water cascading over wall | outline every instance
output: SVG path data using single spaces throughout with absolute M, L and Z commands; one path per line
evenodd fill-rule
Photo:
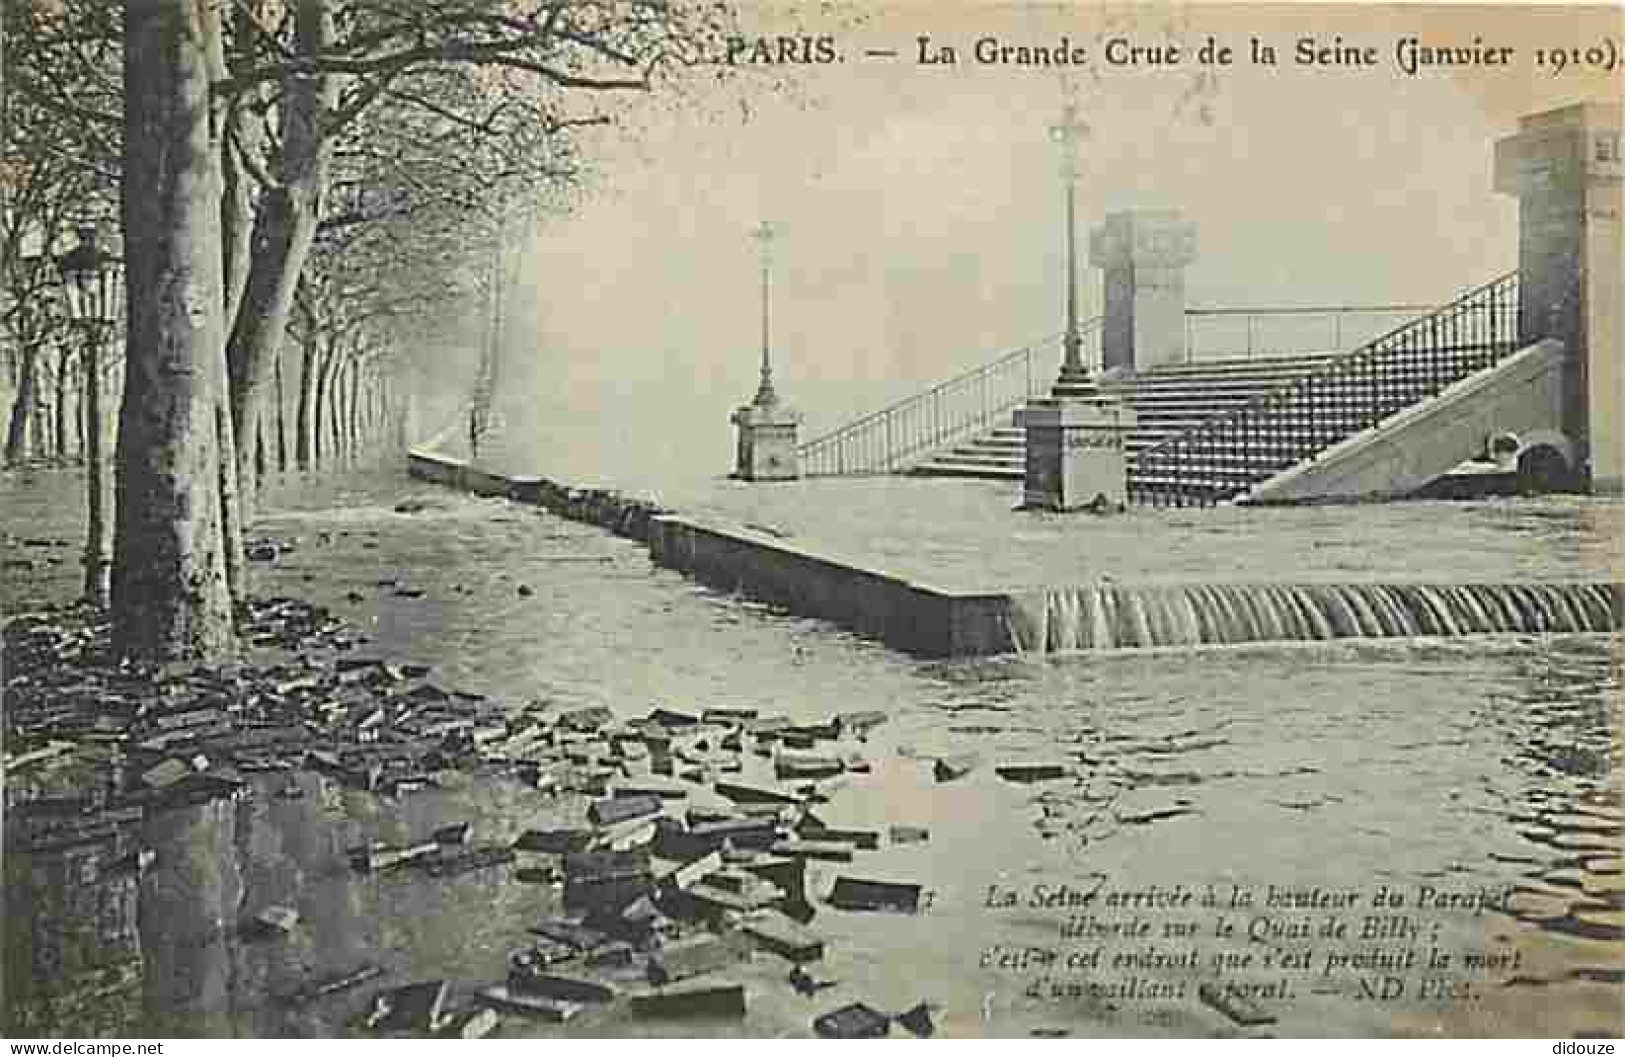
M 1625 626 L 1625 594 L 1617 584 L 1596 583 L 1431 585 L 1402 583 L 1259 585 L 1254 584 L 1125 586 L 1112 584 L 1044 589 L 1010 594 L 1004 616 L 1009 641 L 1016 652 L 1029 653 L 1267 642 L 1505 633 L 1610 632 Z
M 564 517 L 594 523 L 648 544 L 653 562 L 718 588 L 758 597 L 800 615 L 821 618 L 915 655 L 945 657 L 1344 639 L 1513 633 L 1609 633 L 1625 629 L 1625 587 L 1608 581 L 1453 585 L 1402 583 L 1094 585 L 971 592 L 919 583 L 794 540 L 780 540 L 742 526 L 670 514 L 651 504 L 606 490 L 574 489 L 537 477 L 505 477 L 441 455 L 415 450 L 408 461 L 412 475 L 460 488 L 543 506 Z

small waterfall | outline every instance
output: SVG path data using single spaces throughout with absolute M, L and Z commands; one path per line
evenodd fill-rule
M 1159 585 L 1127 586 L 1108 584 L 1049 589 L 1008 596 L 1005 623 L 1013 647 L 1019 652 L 1046 652 L 1258 642 L 1510 633 L 1619 631 L 1624 623 L 1625 589 L 1611 583 L 1563 583 L 1559 584 L 1454 584 Z

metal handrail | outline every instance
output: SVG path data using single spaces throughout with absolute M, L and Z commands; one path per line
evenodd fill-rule
M 842 426 L 797 447 L 804 476 L 832 476 L 893 473 L 906 468 L 910 461 L 989 428 L 995 420 L 1048 388 L 1058 364 L 1039 363 L 1040 353 L 1059 351 L 1061 335 L 1051 335 L 1032 344 L 1018 348 Z M 1079 327 L 1085 336 L 1097 333 L 1102 321 L 1097 317 Z
M 1139 453 L 1131 463 L 1129 489 L 1135 500 L 1185 505 L 1209 505 L 1226 499 L 1347 437 L 1374 426 L 1393 413 L 1514 352 L 1518 346 L 1518 274 L 1513 272 L 1486 283 L 1434 312 L 1401 325 L 1358 348 Z M 1239 466 L 1219 467 L 1219 459 Z

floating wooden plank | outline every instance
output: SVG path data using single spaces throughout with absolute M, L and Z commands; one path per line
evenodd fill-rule
M 890 716 L 884 712 L 870 710 L 841 713 L 835 718 L 835 724 L 842 734 L 851 734 L 861 737 L 876 727 L 885 723 Z
M 776 888 L 770 891 L 763 889 L 746 892 L 737 892 L 702 882 L 693 885 L 673 901 L 674 907 L 692 906 L 704 916 L 716 917 L 728 912 L 743 914 L 769 906 L 783 898 L 783 893 Z
M 714 707 L 705 709 L 702 715 L 702 721 L 711 724 L 747 723 L 757 719 L 759 715 L 759 710 L 751 708 Z
M 1057 764 L 1018 764 L 996 766 L 995 771 L 1000 777 L 1008 781 L 1023 784 L 1055 780 L 1065 777 L 1068 771 L 1065 765 Z
M 486 1037 L 498 1026 L 500 1019 L 494 1009 L 487 1007 L 451 1014 L 446 1019 L 446 1023 L 436 1034 L 442 1038 L 463 1039 L 477 1039 Z
M 722 867 L 721 853 L 714 851 L 675 866 L 663 872 L 657 873 L 657 879 L 661 884 L 681 890 L 686 889 Z
M 665 986 L 708 973 L 735 966 L 750 959 L 750 948 L 732 936 L 698 936 L 667 945 L 650 954 L 646 972 L 650 982 L 657 986 Z
M 797 964 L 818 960 L 823 957 L 825 942 L 822 937 L 777 911 L 764 911 L 742 924 L 742 930 L 761 948 Z
M 592 834 L 587 829 L 559 829 L 557 830 L 528 830 L 515 841 L 514 848 L 519 851 L 555 854 L 567 854 L 585 851 L 592 838 Z
M 352 989 L 383 975 L 385 969 L 369 963 L 339 974 L 303 984 L 284 999 L 286 1004 L 297 1007 L 307 1005 L 327 996 Z
M 555 1023 L 562 1023 L 571 1019 L 583 1008 L 582 1004 L 518 991 L 504 984 L 495 984 L 476 991 L 477 998 L 496 1007 L 534 1018 Z
M 612 798 L 656 798 L 660 800 L 674 800 L 687 799 L 689 792 L 686 787 L 673 783 L 644 780 L 625 781 L 612 788 L 611 793 Z
M 643 848 L 650 844 L 658 834 L 658 818 L 645 817 L 629 819 L 604 828 L 595 840 L 595 845 L 617 851 L 624 851 Z
M 694 826 L 689 830 L 688 837 L 706 850 L 720 849 L 725 840 L 737 848 L 766 848 L 780 839 L 780 829 L 776 818 L 763 819 L 747 819 Z
M 466 845 L 469 841 L 472 831 L 472 826 L 470 822 L 465 821 L 441 827 L 433 831 L 432 838 L 438 843 L 444 845 Z
M 512 848 L 507 846 L 486 846 L 443 858 L 428 864 L 428 873 L 436 878 L 453 877 L 476 870 L 506 864 L 515 860 L 516 854 Z
M 402 1031 L 433 1032 L 443 1025 L 443 1006 L 450 987 L 445 980 L 412 984 L 385 991 L 374 996 L 372 1008 L 366 1019 L 367 1026 L 384 1031 Z
M 900 825 L 892 825 L 889 832 L 891 844 L 908 844 L 925 842 L 929 840 L 929 831 L 923 827 Z
M 606 826 L 659 813 L 663 810 L 661 797 L 650 795 L 629 795 L 613 797 L 595 802 L 588 809 L 589 820 L 596 826 Z
M 615 988 L 607 983 L 552 971 L 548 969 L 514 970 L 510 972 L 508 983 L 511 989 L 525 994 L 536 995 L 569 1002 L 582 1003 L 603 1003 L 613 1001 L 617 994 Z
M 795 780 L 813 780 L 839 775 L 845 771 L 845 764 L 836 757 L 804 752 L 782 751 L 774 758 L 775 777 L 780 781 Z
M 773 854 L 787 857 L 836 862 L 851 862 L 854 856 L 854 850 L 851 844 L 838 841 L 814 840 L 782 840 L 771 845 L 770 850 Z
M 971 753 L 940 757 L 935 760 L 933 766 L 934 779 L 941 784 L 956 780 L 968 774 L 981 764 L 981 759 L 979 755 Z
M 896 1021 L 917 1037 L 924 1038 L 935 1036 L 936 1028 L 932 1015 L 933 1011 L 930 1005 L 922 1002 L 895 1017 Z
M 665 990 L 636 995 L 631 997 L 631 1013 L 639 1019 L 667 1019 L 741 1017 L 746 1013 L 746 994 L 742 985 L 732 984 L 715 986 Z
M 554 918 L 545 920 L 527 931 L 569 947 L 579 953 L 584 953 L 592 951 L 603 945 L 608 938 L 603 932 L 567 919 Z
M 917 912 L 922 888 L 920 884 L 878 881 L 845 877 L 839 877 L 836 882 L 828 900 L 831 905 L 843 910 L 866 911 L 885 911 L 911 913 Z
M 818 842 L 836 842 L 850 845 L 861 850 L 875 850 L 879 847 L 880 835 L 877 831 L 845 828 L 830 827 L 811 819 L 811 823 L 797 830 L 798 834 L 804 840 Z
M 607 706 L 591 706 L 564 713 L 559 716 L 558 725 L 564 728 L 581 731 L 594 731 L 613 722 L 613 714 Z
M 854 1003 L 813 1019 L 813 1029 L 820 1037 L 842 1039 L 884 1038 L 889 1034 L 890 1018 L 862 1003 Z

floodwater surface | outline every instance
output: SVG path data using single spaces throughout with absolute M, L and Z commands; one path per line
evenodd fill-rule
M 785 984 L 786 964 L 761 954 L 743 971 L 751 1009 L 741 1021 L 641 1022 L 592 1011 L 562 1027 L 504 1017 L 500 1034 L 810 1036 L 812 1018 L 856 1000 L 893 1013 L 931 1001 L 943 1035 L 1149 1035 L 1618 1034 L 1624 1026 L 1625 857 L 1621 856 L 1619 639 L 1605 635 L 1494 635 L 927 662 L 656 569 L 640 545 L 506 501 L 473 499 L 378 473 L 317 487 L 286 482 L 256 530 L 293 548 L 253 569 L 256 593 L 294 595 L 329 607 L 370 637 L 361 652 L 434 665 L 436 682 L 511 703 L 606 704 L 624 718 L 654 709 L 752 708 L 810 722 L 841 712 L 880 710 L 890 719 L 855 749 L 873 763 L 817 810 L 827 823 L 878 829 L 882 842 L 851 864 L 815 863 L 809 877 L 832 988 L 804 998 Z M 530 925 L 560 910 L 558 890 L 520 882 L 508 866 L 440 880 L 413 871 L 367 876 L 349 871 L 343 849 L 368 840 L 404 841 L 445 823 L 471 819 L 482 842 L 582 818 L 586 801 L 546 796 L 509 778 L 474 778 L 392 800 L 299 771 L 300 800 L 259 793 L 148 826 L 159 858 L 142 885 L 131 953 L 139 955 L 139 983 L 107 1000 L 130 1035 L 323 1036 L 348 1033 L 377 985 L 446 978 L 458 997 L 499 978 Z M 1618 510 L 1557 501 L 1504 501 L 1503 506 L 1420 504 L 1302 515 L 1362 527 L 1333 535 L 1327 547 L 1371 566 L 1396 564 L 1396 551 L 1427 539 L 1518 537 L 1505 569 L 1560 574 L 1586 564 Z M 5 556 L 65 555 L 65 562 L 6 576 L 3 611 L 16 612 L 71 587 L 78 509 L 71 473 L 0 477 Z M 930 897 L 916 916 L 837 910 L 819 900 L 839 875 L 921 883 Z M 1183 532 L 1267 548 L 1280 516 L 1170 511 Z M 275 1000 L 309 978 L 365 962 L 388 968 L 384 980 L 295 1011 Z M 304 920 L 288 939 L 249 940 L 233 923 L 270 903 L 296 907 Z M 1248 1028 L 1199 995 L 1199 984 L 1232 985 L 1275 1020 Z M 1065 777 L 1023 785 L 999 776 L 996 766 L 1022 763 L 1061 764 Z M 933 760 L 974 754 L 982 763 L 955 781 L 936 781 Z M 1086 549 L 1085 529 L 1046 521 L 1041 527 Z M 769 489 L 763 517 L 795 501 L 789 490 Z M 925 841 L 889 839 L 893 824 L 927 830 Z M 29 537 L 67 538 L 68 548 L 26 547 Z M 392 509 L 406 495 L 429 501 L 414 514 Z

